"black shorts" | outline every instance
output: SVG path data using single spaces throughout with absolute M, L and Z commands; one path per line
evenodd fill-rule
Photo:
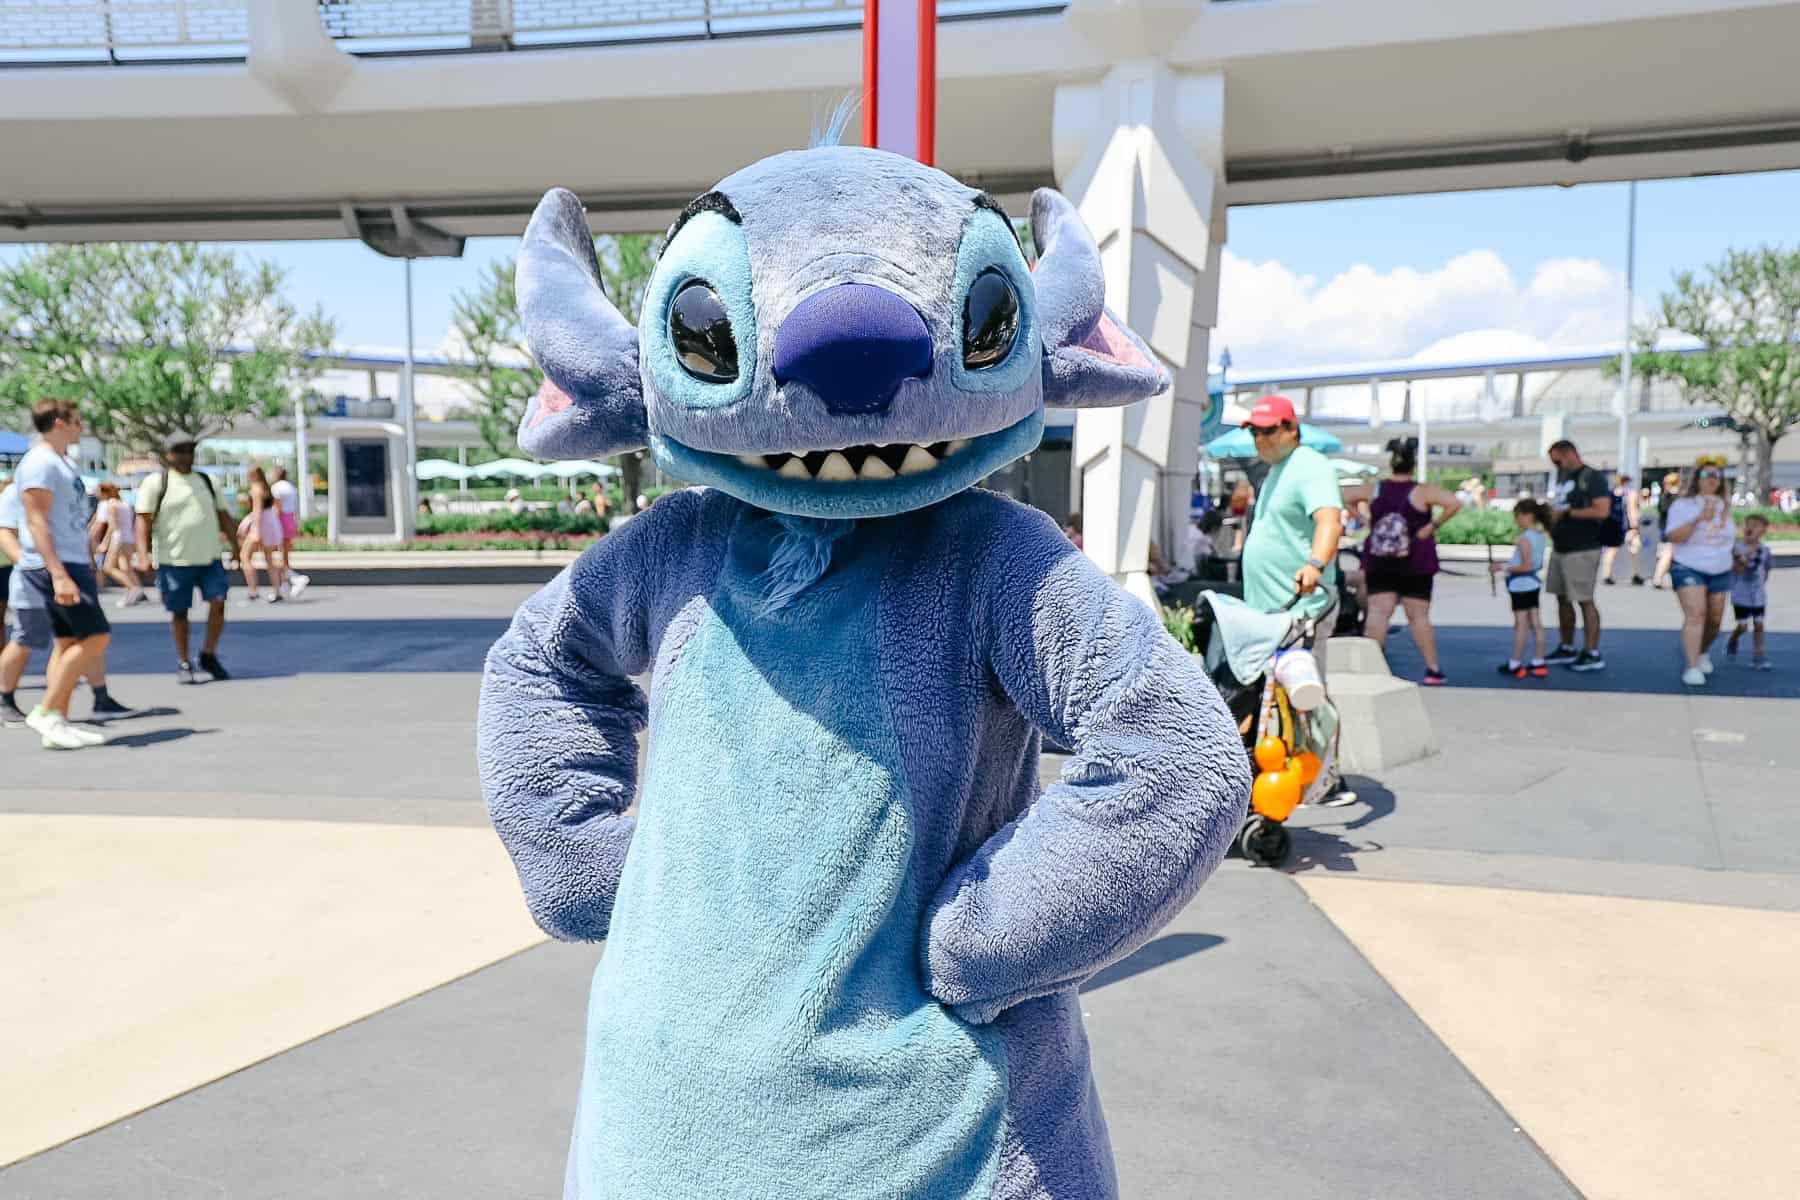
M 82 563 L 63 563 L 64 567 L 77 586 L 80 598 L 76 604 L 64 605 L 55 600 L 53 581 L 47 569 L 21 569 L 21 576 L 26 586 L 35 593 L 39 600 L 38 606 L 48 614 L 53 636 L 58 639 L 84 639 L 110 632 L 110 626 L 98 599 L 97 580 L 90 565 Z
M 1511 600 L 1511 608 L 1513 612 L 1527 612 L 1539 610 L 1541 600 L 1541 590 L 1535 588 L 1528 591 L 1509 592 Z
M 1740 605 L 1733 603 L 1734 615 L 1737 622 L 1763 622 L 1766 610 L 1766 606 L 1750 606 Z
M 1369 595 L 1396 594 L 1402 598 L 1429 601 L 1432 596 L 1434 576 L 1380 565 L 1365 568 L 1366 591 Z

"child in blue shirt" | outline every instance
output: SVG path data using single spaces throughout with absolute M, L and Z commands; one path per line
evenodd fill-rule
M 1545 532 L 1551 517 L 1548 507 L 1536 500 L 1522 499 L 1514 507 L 1515 523 L 1519 530 L 1512 557 L 1506 564 L 1495 563 L 1491 571 L 1504 577 L 1514 619 L 1513 656 L 1498 668 L 1501 674 L 1521 679 L 1528 677 L 1547 678 L 1548 672 L 1545 656 L 1545 636 L 1541 618 L 1542 571 L 1545 565 L 1548 540 Z M 1535 636 L 1535 655 L 1527 662 L 1524 658 L 1527 640 Z
M 1732 550 L 1732 575 L 1730 591 L 1736 624 L 1727 642 L 1727 656 L 1735 658 L 1740 640 L 1748 627 L 1753 630 L 1753 670 L 1772 670 L 1772 664 L 1765 655 L 1766 583 L 1772 567 L 1772 552 L 1763 540 L 1769 523 L 1764 517 L 1753 515 L 1745 520 L 1741 537 Z

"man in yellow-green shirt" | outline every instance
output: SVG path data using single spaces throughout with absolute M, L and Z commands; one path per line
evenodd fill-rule
M 185 684 L 230 678 L 216 654 L 224 626 L 229 580 L 221 559 L 221 548 L 231 544 L 236 530 L 209 478 L 194 469 L 197 440 L 191 435 L 178 433 L 166 437 L 163 448 L 165 471 L 147 480 L 136 492 L 137 570 L 149 570 L 148 554 L 154 546 L 158 592 L 171 618 L 171 629 L 178 656 L 177 681 Z M 189 657 L 190 633 L 188 614 L 196 587 L 209 608 L 198 672 Z

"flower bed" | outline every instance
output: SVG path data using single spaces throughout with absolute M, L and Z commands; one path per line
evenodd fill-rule
M 562 534 L 527 531 L 497 531 L 461 533 L 431 533 L 418 536 L 406 543 L 359 546 L 331 546 L 324 538 L 302 537 L 294 542 L 294 550 L 306 552 L 317 551 L 399 550 L 422 551 L 534 551 L 557 550 L 580 551 L 593 544 L 602 535 L 591 530 L 584 534 Z

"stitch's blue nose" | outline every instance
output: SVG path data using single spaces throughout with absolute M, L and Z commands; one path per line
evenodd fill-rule
M 891 291 L 868 284 L 844 283 L 808 295 L 782 322 L 775 339 L 773 373 L 778 384 L 794 380 L 807 384 L 835 415 L 883 413 L 902 380 L 928 375 L 931 365 L 931 338 L 924 321 L 912 305 Z

